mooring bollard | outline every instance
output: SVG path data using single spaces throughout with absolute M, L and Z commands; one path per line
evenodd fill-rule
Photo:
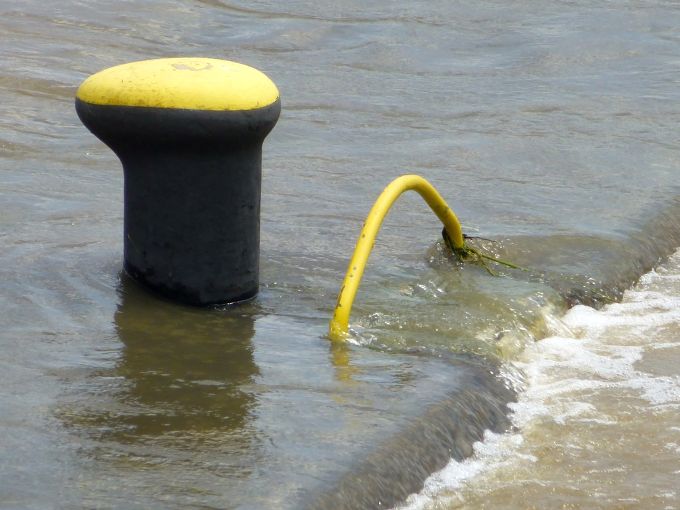
M 277 122 L 280 111 L 279 93 L 273 82 L 258 70 L 235 62 L 204 58 L 170 58 L 135 62 L 106 69 L 89 77 L 81 84 L 76 96 L 76 111 L 85 126 L 116 153 L 124 168 L 124 249 L 125 269 L 132 277 L 170 298 L 187 303 L 201 305 L 239 302 L 257 295 L 259 279 L 259 227 L 262 142 Z

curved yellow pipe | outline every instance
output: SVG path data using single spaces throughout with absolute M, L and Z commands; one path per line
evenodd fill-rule
M 351 310 L 369 255 L 374 245 L 377 234 L 382 223 L 390 208 L 399 196 L 406 191 L 413 190 L 419 193 L 442 222 L 455 248 L 464 248 L 464 240 L 460 224 L 456 216 L 433 186 L 425 179 L 416 175 L 403 175 L 390 183 L 379 196 L 368 215 L 365 221 L 337 299 L 335 310 L 329 326 L 329 335 L 332 341 L 342 341 L 347 335 Z

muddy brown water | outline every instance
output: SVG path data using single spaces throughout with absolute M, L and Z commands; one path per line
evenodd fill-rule
M 539 360 L 557 355 L 567 334 L 556 326 L 572 305 L 600 307 L 627 297 L 624 293 L 680 246 L 678 217 L 680 9 L 675 2 L 396 2 L 366 5 L 355 2 L 100 1 L 44 2 L 30 1 L 0 3 L 0 86 L 3 98 L 0 119 L 0 366 L 0 508 L 372 508 L 408 504 L 481 507 L 489 502 L 520 501 L 528 485 L 536 508 L 557 505 L 646 508 L 679 507 L 671 475 L 677 463 L 673 393 L 678 374 L 658 348 L 643 357 L 634 370 L 666 378 L 669 400 L 645 399 L 645 388 L 615 386 L 586 402 L 576 393 L 559 394 L 565 416 L 580 416 L 541 426 L 517 414 L 546 383 Z M 264 146 L 262 213 L 261 293 L 255 301 L 238 308 L 203 310 L 173 305 L 145 292 L 122 274 L 122 174 L 118 160 L 78 122 L 73 106 L 74 91 L 85 77 L 105 67 L 135 60 L 180 54 L 233 59 L 264 70 L 280 88 L 284 113 Z M 403 196 L 383 227 L 352 315 L 352 342 L 345 348 L 332 347 L 324 336 L 340 282 L 364 216 L 383 187 L 402 172 L 428 177 L 460 217 L 466 232 L 498 240 L 487 248 L 528 268 L 492 277 L 476 266 L 457 267 L 441 248 L 439 224 L 417 196 Z M 616 449 L 601 450 L 618 433 L 629 452 L 654 442 L 660 463 L 626 461 L 628 478 L 592 464 L 605 456 L 617 464 Z M 632 334 L 621 330 L 603 333 L 587 329 L 594 318 L 577 306 L 564 320 L 597 353 L 615 358 L 617 351 L 596 342 Z M 543 462 L 543 451 L 571 451 L 559 439 L 592 435 L 593 439 L 565 464 Z M 613 405 L 623 397 L 656 420 L 623 420 Z M 653 333 L 655 345 L 674 343 L 676 319 Z M 455 472 L 434 490 L 431 475 L 444 467 Z M 526 460 L 498 472 L 493 463 L 509 456 Z M 564 372 L 575 381 L 593 379 L 565 363 Z M 616 498 L 626 480 L 634 480 L 636 492 Z M 514 444 L 496 448 L 490 431 Z M 659 291 L 672 301 L 678 290 L 672 286 Z M 651 313 L 643 314 L 642 324 L 657 324 Z

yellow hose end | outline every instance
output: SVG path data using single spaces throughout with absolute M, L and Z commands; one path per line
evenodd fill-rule
M 329 339 L 334 342 L 341 342 L 345 341 L 348 335 L 348 326 L 340 324 L 339 321 L 331 320 L 329 327 Z
M 461 249 L 464 245 L 464 240 L 460 224 L 456 216 L 433 186 L 425 179 L 417 175 L 403 175 L 392 181 L 383 191 L 374 204 L 365 221 L 339 293 L 334 314 L 329 326 L 329 338 L 333 341 L 345 341 L 348 336 L 349 320 L 352 307 L 367 261 L 373 247 L 379 229 L 390 208 L 399 196 L 406 191 L 413 190 L 419 193 L 443 224 L 454 246 Z

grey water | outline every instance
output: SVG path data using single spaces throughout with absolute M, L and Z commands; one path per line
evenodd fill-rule
M 420 490 L 429 474 L 470 456 L 487 429 L 501 434 L 513 427 L 507 404 L 523 395 L 505 374 L 534 342 L 551 334 L 550 324 L 574 305 L 602 306 L 615 300 L 680 245 L 678 186 L 680 103 L 680 5 L 671 1 L 357 2 L 158 0 L 39 2 L 0 1 L 0 364 L 0 508 L 370 508 L 393 506 Z M 223 58 L 249 64 L 265 72 L 279 86 L 283 107 L 281 119 L 265 143 L 263 162 L 261 290 L 257 300 L 238 308 L 203 310 L 171 304 L 144 291 L 122 273 L 122 172 L 117 158 L 79 123 L 73 107 L 74 92 L 85 77 L 109 66 L 136 60 L 183 55 Z M 402 196 L 381 230 L 353 311 L 351 343 L 344 347 L 332 346 L 325 335 L 342 277 L 365 215 L 384 186 L 403 173 L 419 173 L 432 182 L 461 219 L 465 232 L 498 241 L 484 247 L 528 269 L 491 276 L 478 266 L 457 264 L 443 251 L 438 221 L 417 196 Z M 669 421 L 659 420 L 659 429 L 626 429 L 643 444 L 649 433 L 664 437 Z M 549 489 L 533 491 L 537 507 L 552 503 Z M 573 468 L 586 474 L 591 458 Z

